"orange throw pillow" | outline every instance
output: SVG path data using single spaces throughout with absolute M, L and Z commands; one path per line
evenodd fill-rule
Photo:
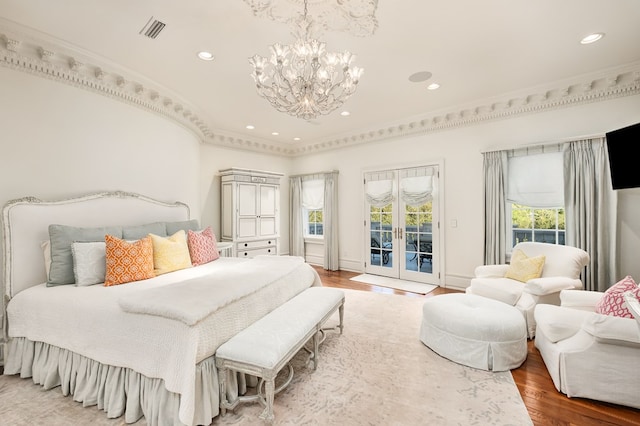
M 142 280 L 154 277 L 153 246 L 151 237 L 148 236 L 137 241 L 130 243 L 124 240 L 110 235 L 105 235 L 106 251 L 106 267 L 105 286 L 111 286 L 136 281 Z

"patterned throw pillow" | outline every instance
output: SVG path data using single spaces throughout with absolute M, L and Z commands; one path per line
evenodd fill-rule
M 531 279 L 538 278 L 541 276 L 546 257 L 542 255 L 534 257 L 528 257 L 522 250 L 516 249 L 512 255 L 510 265 L 505 275 L 506 278 L 510 278 L 518 281 L 525 282 Z
M 105 242 L 74 242 L 71 247 L 74 265 L 75 286 L 87 286 L 102 283 L 104 283 L 106 274 L 106 253 Z
M 192 265 L 190 257 L 186 234 L 184 230 L 180 230 L 168 237 L 163 237 L 153 234 L 149 234 L 153 244 L 153 261 L 155 274 L 159 275 L 191 267 Z
M 105 286 L 111 286 L 150 278 L 154 278 L 153 249 L 152 239 L 148 236 L 132 243 L 110 235 L 105 235 L 105 246 L 106 267 Z
M 219 258 L 219 252 L 217 248 L 217 244 L 215 235 L 210 227 L 208 227 L 199 233 L 191 230 L 188 231 L 188 243 L 191 260 L 194 266 L 205 264 L 210 262 Z
M 633 316 L 624 303 L 623 293 L 629 291 L 633 293 L 636 298 L 640 299 L 640 287 L 629 274 L 617 283 L 605 291 L 602 297 L 595 307 L 595 312 L 600 314 L 628 318 L 633 318 Z

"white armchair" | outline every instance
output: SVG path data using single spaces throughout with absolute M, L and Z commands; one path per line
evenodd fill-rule
M 537 304 L 560 304 L 559 291 L 566 289 L 583 289 L 583 283 L 580 278 L 580 274 L 589 261 L 589 256 L 587 252 L 578 248 L 569 246 L 532 242 L 522 242 L 513 247 L 514 252 L 519 249 L 529 257 L 544 255 L 545 260 L 541 276 L 524 282 L 504 277 L 510 265 L 506 264 L 478 266 L 466 292 L 501 301 L 516 307 L 523 313 L 526 322 L 528 337 L 532 339 L 535 335 L 535 326 L 534 309 Z
M 604 293 L 587 291 L 564 290 L 560 294 L 561 306 L 539 305 L 535 307 L 535 317 L 537 324 L 535 346 L 539 350 L 556 389 L 570 397 L 582 397 L 636 408 L 640 408 L 640 370 L 637 366 L 640 359 L 640 319 L 626 318 L 599 314 L 595 312 L 595 306 Z

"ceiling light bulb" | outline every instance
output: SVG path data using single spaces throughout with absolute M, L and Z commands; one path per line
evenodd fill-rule
M 441 86 L 437 83 L 433 83 L 427 86 L 428 91 L 429 90 L 435 90 L 439 88 Z
M 247 124 L 246 129 L 251 130 L 255 129 L 256 128 L 252 125 L 248 125 Z
M 343 111 L 339 114 L 342 116 L 349 116 L 350 114 L 350 112 L 348 111 Z
M 593 43 L 603 38 L 604 37 L 604 33 L 594 33 L 585 37 L 581 40 L 581 44 L 588 44 Z
M 293 140 L 295 141 L 299 141 L 302 139 L 299 137 L 294 137 Z
M 214 55 L 211 53 L 206 51 L 202 51 L 198 53 L 198 57 L 203 60 L 207 61 L 211 61 L 214 59 Z
M 279 134 L 279 132 L 272 132 L 273 137 L 274 136 L 278 136 Z

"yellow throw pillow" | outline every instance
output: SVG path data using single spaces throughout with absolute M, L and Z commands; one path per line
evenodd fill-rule
M 531 279 L 538 278 L 541 276 L 545 260 L 545 256 L 543 255 L 532 257 L 528 257 L 525 253 L 518 249 L 513 252 L 510 265 L 505 275 L 506 278 L 510 278 L 518 281 L 525 282 Z
M 154 276 L 153 255 L 153 248 L 151 238 L 147 237 L 131 243 L 116 237 L 109 235 L 105 235 L 105 253 L 106 263 L 105 286 L 111 286 L 155 277 Z
M 152 240 L 153 248 L 153 258 L 155 275 L 159 275 L 178 270 L 188 268 L 192 266 L 187 240 L 187 236 L 185 230 L 180 230 L 168 237 L 163 237 L 153 234 L 149 234 Z

